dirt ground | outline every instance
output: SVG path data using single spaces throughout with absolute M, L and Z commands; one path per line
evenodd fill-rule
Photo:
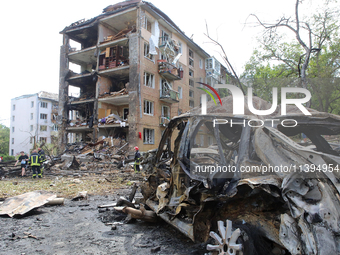
M 34 210 L 21 217 L 17 217 L 11 218 L 6 216 L 0 217 L 0 254 L 12 255 L 51 254 L 124 254 L 128 255 L 139 254 L 159 254 L 184 255 L 205 254 L 205 244 L 195 244 L 191 240 L 175 229 L 162 221 L 158 223 L 148 223 L 138 220 L 128 223 L 123 223 L 126 216 L 117 212 L 112 208 L 102 209 L 98 209 L 98 205 L 111 204 L 120 196 L 129 194 L 130 188 L 120 188 L 107 195 L 102 195 L 90 194 L 87 200 L 73 201 L 66 199 L 64 205 L 60 206 L 45 206 Z M 112 223 L 117 228 L 112 230 Z M 0 180 L 0 190 L 2 184 Z

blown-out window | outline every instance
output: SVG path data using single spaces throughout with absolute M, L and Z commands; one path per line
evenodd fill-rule
M 146 144 L 154 144 L 154 129 L 152 129 L 144 128 L 143 133 L 143 143 Z

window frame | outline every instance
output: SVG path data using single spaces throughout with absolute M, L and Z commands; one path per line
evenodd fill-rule
M 144 72 L 143 78 L 144 86 L 151 88 L 153 88 L 154 90 L 155 86 L 155 75 L 153 74 L 148 72 Z M 147 80 L 146 82 L 147 78 L 147 76 L 148 74 L 151 78 L 152 76 L 151 86 L 147 85 Z M 150 81 L 149 79 L 149 81 L 148 84 Z
M 151 116 L 155 115 L 154 114 L 154 102 L 146 99 L 144 99 L 144 103 L 143 114 Z M 149 111 L 145 111 L 147 110 L 149 109 Z
M 194 67 L 194 60 L 193 59 L 189 57 L 189 66 Z
M 183 90 L 181 86 L 178 86 L 178 89 L 179 97 L 177 98 L 182 99 L 183 97 Z
M 47 137 L 39 137 L 39 143 L 43 143 L 41 142 L 47 143 Z
M 143 144 L 155 144 L 155 130 L 153 129 L 148 128 L 144 128 L 143 131 Z
M 163 117 L 171 119 L 171 110 L 170 106 L 165 105 L 161 105 L 161 117 Z M 166 117 L 164 114 L 164 110 L 162 109 L 166 108 L 168 113 L 168 114 Z
M 152 32 L 152 23 L 145 14 L 144 19 L 144 24 L 143 28 L 150 32 L 151 34 Z M 150 26 L 147 25 L 150 24 Z
M 48 103 L 46 102 L 40 102 L 40 107 L 43 108 L 47 109 L 48 107 Z
M 40 119 L 43 120 L 47 120 L 48 116 L 48 114 L 42 113 L 40 113 Z M 45 117 L 46 115 L 46 119 Z
M 152 61 L 154 61 L 154 55 L 150 54 L 150 47 L 148 42 L 144 42 L 144 57 Z

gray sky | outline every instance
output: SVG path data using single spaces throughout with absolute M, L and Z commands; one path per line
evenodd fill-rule
M 0 115 L 0 123 L 9 126 L 10 112 L 10 99 L 26 94 L 36 93 L 42 90 L 50 92 L 58 93 L 59 79 L 59 56 L 62 37 L 59 33 L 65 26 L 84 18 L 88 19 L 99 15 L 105 7 L 122 1 L 108 0 L 93 1 L 83 0 L 74 0 L 44 1 L 38 0 L 22 1 L 3 1 L 0 10 L 0 19 L 2 26 L 1 33 L 1 68 L 2 72 L 1 83 L 2 91 L 0 95 L 1 110 Z M 219 49 L 213 46 L 205 35 L 207 22 L 210 35 L 221 43 L 238 74 L 242 73 L 244 65 L 250 57 L 256 45 L 255 37 L 261 34 L 261 29 L 245 24 L 246 21 L 254 23 L 254 19 L 247 19 L 250 13 L 254 13 L 267 20 L 272 20 L 279 17 L 283 14 L 293 14 L 295 0 L 240 0 L 236 1 L 226 0 L 193 1 L 175 0 L 168 1 L 160 0 L 151 0 L 152 3 L 170 17 L 190 38 L 193 34 L 193 40 L 211 55 L 219 56 Z

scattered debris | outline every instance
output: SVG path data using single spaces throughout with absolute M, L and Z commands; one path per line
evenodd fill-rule
M 61 156 L 49 161 L 46 165 L 44 173 L 52 175 L 71 174 L 76 175 L 75 171 L 79 171 L 77 174 L 81 176 L 87 174 L 102 174 L 106 173 L 109 175 L 115 173 L 118 169 L 122 168 L 123 172 L 130 173 L 134 172 L 132 168 L 128 163 L 132 162 L 134 153 L 130 148 L 124 137 L 120 138 L 107 137 L 101 136 L 96 143 L 86 143 L 82 142 L 68 145 L 65 151 Z M 113 179 L 109 177 L 104 177 L 104 179 L 110 182 Z
M 117 200 L 116 206 L 126 206 L 130 207 L 135 208 L 135 207 L 134 203 L 133 203 L 124 197 L 119 197 L 118 202 Z
M 15 166 L 16 161 L 15 160 L 13 161 L 0 162 L 0 180 L 5 177 L 21 176 L 21 166 Z
M 156 253 L 160 251 L 161 249 L 161 247 L 160 246 L 156 246 L 158 247 L 151 248 L 151 253 Z
M 109 42 L 111 41 L 120 39 L 126 37 L 128 33 L 132 33 L 137 31 L 136 30 L 135 28 L 129 29 L 131 28 L 128 28 L 124 29 L 119 32 L 115 35 L 110 35 L 106 37 L 104 37 L 104 41 L 100 43 L 104 43 Z
M 66 199 L 63 198 L 55 198 L 49 201 L 48 202 L 46 205 L 60 205 L 64 204 L 64 200 Z
M 81 191 L 83 192 L 79 192 L 76 196 L 71 199 L 73 201 L 77 201 L 87 199 L 87 193 L 89 192 L 85 191 Z
M 41 190 L 42 191 L 36 191 L 25 193 L 21 195 L 9 198 L 6 199 L 4 203 L 0 205 L 0 215 L 7 215 L 11 217 L 15 216 L 16 215 L 23 215 L 28 212 L 35 208 L 37 208 L 48 203 L 52 200 L 56 198 L 56 195 L 50 192 L 45 191 Z
M 39 240 L 39 238 L 35 236 L 28 232 L 24 232 L 25 235 L 24 238 L 28 238 L 26 237 L 32 238 L 38 240 Z
M 111 203 L 113 204 L 102 205 L 98 205 L 98 208 L 106 208 L 113 207 L 117 206 L 117 203 Z
M 136 209 L 132 207 L 126 206 L 118 207 L 114 207 L 115 210 L 119 212 L 122 212 L 128 215 L 128 218 L 135 219 L 140 219 L 144 221 L 153 222 L 157 222 L 158 220 L 156 213 L 151 210 L 146 210 L 143 204 L 141 204 L 140 207 L 140 209 Z

